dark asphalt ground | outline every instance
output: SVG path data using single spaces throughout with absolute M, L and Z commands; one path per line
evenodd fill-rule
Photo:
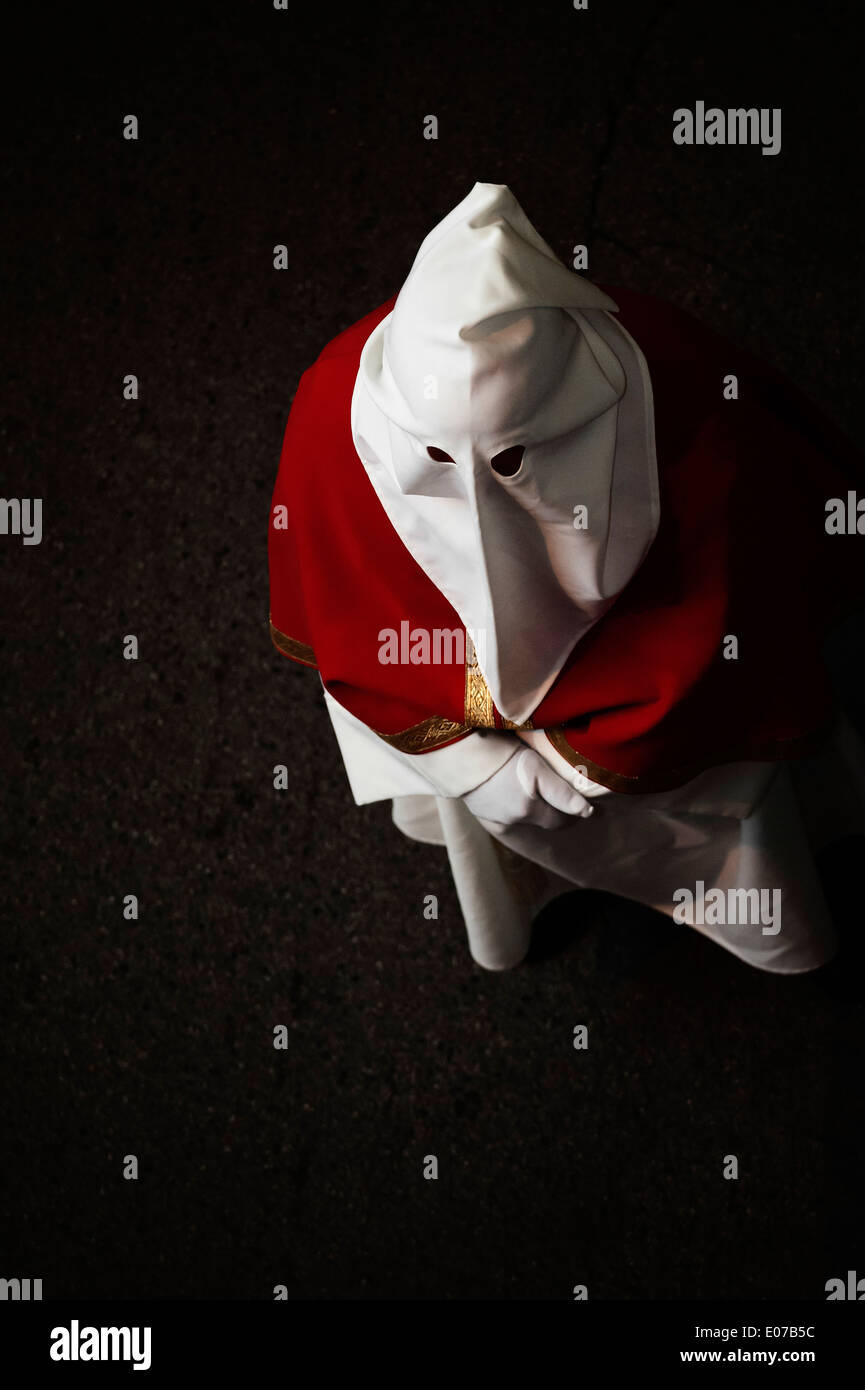
M 285 420 L 299 375 L 328 340 L 398 289 L 422 236 L 479 180 L 507 183 L 564 260 L 577 241 L 590 245 L 590 278 L 667 297 L 785 371 L 862 445 L 861 78 L 854 6 L 602 3 L 504 6 L 440 3 L 275 9 L 262 2 L 180 7 L 171 20 L 119 6 L 108 21 L 78 5 L 8 35 L 2 198 L 6 255 L 2 495 L 45 498 L 42 545 L 0 537 L 2 576 L 2 1039 L 0 1275 L 42 1277 L 47 1296 L 268 1299 L 278 1283 L 295 1299 L 567 1299 L 578 1282 L 596 1299 L 823 1297 L 826 1279 L 865 1268 L 862 991 L 854 952 L 839 979 L 766 977 L 663 918 L 613 898 L 589 894 L 545 915 L 531 962 L 512 974 L 486 975 L 470 961 L 444 852 L 403 840 L 383 804 L 354 807 L 314 674 L 285 662 L 268 641 L 267 518 Z M 672 145 L 672 110 L 696 102 L 783 108 L 783 152 Z M 848 939 L 861 931 L 860 842 L 827 856 L 827 886 Z M 856 645 L 846 644 L 838 677 L 863 725 Z M 291 271 L 272 270 L 272 246 L 289 245 Z M 291 792 L 272 789 L 276 762 L 291 768 Z M 121 399 L 124 374 L 140 376 L 140 400 Z M 571 1048 L 574 1024 L 590 1025 L 589 1051 Z M 121 140 L 122 117 L 139 116 L 140 140 Z M 122 660 L 122 637 L 138 635 L 140 660 Z M 124 921 L 122 898 L 139 895 L 140 920 Z M 722 1179 L 724 1155 L 739 1156 L 739 1181 Z M 426 114 L 439 116 L 439 141 L 422 140 Z M 421 1178 L 428 1153 L 439 1156 L 439 1181 Z M 421 915 L 427 893 L 439 895 L 439 921 Z M 126 1154 L 138 1155 L 139 1181 L 122 1178 Z M 275 1025 L 288 1026 L 289 1050 L 273 1050 Z

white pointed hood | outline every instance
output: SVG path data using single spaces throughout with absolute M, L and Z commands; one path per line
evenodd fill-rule
M 391 313 L 373 330 L 361 353 L 351 410 L 353 441 L 380 501 L 405 546 L 455 609 L 475 643 L 480 667 L 501 714 L 517 724 L 527 719 L 554 681 L 572 648 L 606 610 L 639 566 L 657 531 L 659 513 L 650 379 L 642 352 L 609 312 L 617 306 L 593 284 L 567 269 L 533 228 L 506 186 L 481 183 L 424 239 Z M 503 477 L 499 455 L 518 446 L 524 450 L 518 471 Z

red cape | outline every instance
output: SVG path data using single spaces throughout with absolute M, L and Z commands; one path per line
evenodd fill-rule
M 810 751 L 831 722 L 834 704 L 821 653 L 826 628 L 863 602 L 862 536 L 826 534 L 826 501 L 865 486 L 862 456 L 786 379 L 667 303 L 630 291 L 602 286 L 620 307 L 619 318 L 646 355 L 653 387 L 661 511 L 659 531 L 644 562 L 608 612 L 580 642 L 529 722 L 594 779 L 616 790 L 643 792 L 679 785 L 707 767 L 738 759 L 778 759 Z M 504 726 L 484 686 L 457 664 L 380 664 L 381 629 L 462 629 L 458 615 L 405 548 L 384 512 L 352 444 L 349 409 L 361 349 L 372 328 L 393 308 L 393 299 L 335 338 L 301 379 L 286 428 L 269 529 L 271 635 L 283 653 L 319 670 L 326 689 L 338 702 L 393 745 L 418 755 L 466 736 L 479 724 Z M 739 399 L 723 400 L 723 380 L 737 375 Z M 726 636 L 738 638 L 738 659 L 723 656 Z

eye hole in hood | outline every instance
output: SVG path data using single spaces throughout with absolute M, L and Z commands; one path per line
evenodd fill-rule
M 445 463 L 453 464 L 456 462 L 447 453 L 436 446 L 429 446 L 427 450 L 428 455 L 435 461 Z
M 525 450 L 524 446 L 515 445 L 503 451 L 490 460 L 490 466 L 494 472 L 504 477 L 510 477 L 515 475 L 521 467 Z

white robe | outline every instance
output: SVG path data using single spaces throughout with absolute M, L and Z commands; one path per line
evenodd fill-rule
M 865 834 L 865 751 L 850 723 L 841 718 L 829 747 L 816 757 L 781 763 L 741 762 L 711 769 L 671 792 L 635 795 L 617 793 L 581 777 L 578 790 L 597 801 L 594 815 L 552 831 L 523 824 L 492 836 L 460 798 L 500 768 L 513 750 L 514 733 L 476 731 L 458 743 L 420 755 L 401 754 L 323 692 L 357 805 L 392 798 L 394 823 L 411 839 L 446 846 L 473 959 L 487 970 L 508 969 L 520 963 L 529 948 L 532 919 L 544 903 L 575 888 L 603 889 L 673 915 L 676 890 L 745 889 L 780 890 L 780 930 L 749 923 L 704 924 L 694 920 L 693 927 L 750 965 L 782 975 L 810 971 L 832 959 L 838 944 L 814 863 L 813 853 L 846 834 Z M 539 731 L 519 735 L 573 782 L 572 770 Z

